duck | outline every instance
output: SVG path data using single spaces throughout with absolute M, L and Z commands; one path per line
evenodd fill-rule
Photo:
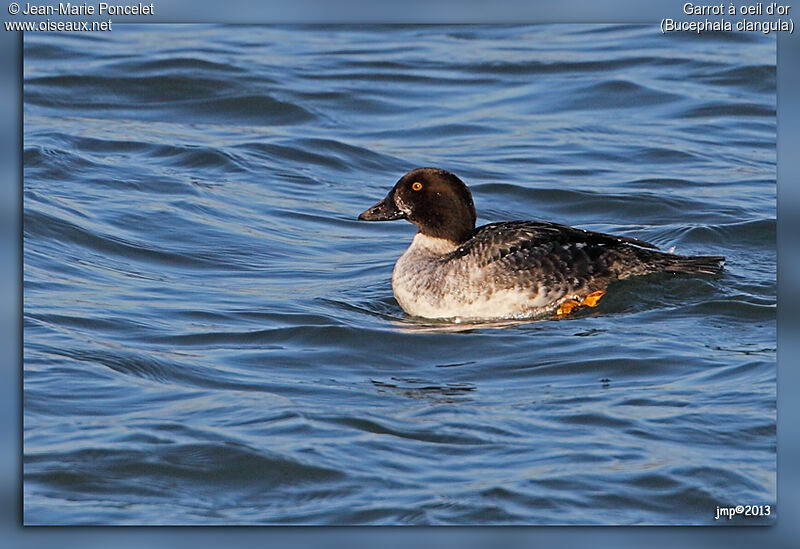
M 502 221 L 476 227 L 476 212 L 471 193 L 466 184 L 453 173 L 439 168 L 415 168 L 402 176 L 384 198 L 357 216 L 362 221 L 407 220 L 419 229 L 408 248 L 396 261 L 391 278 L 393 294 L 400 307 L 409 315 L 426 319 L 465 321 L 484 321 L 552 316 L 563 317 L 582 307 L 596 307 L 613 281 L 660 272 L 696 275 L 721 274 L 725 258 L 721 256 L 684 256 L 661 251 L 653 244 L 633 238 L 591 231 L 546 221 Z

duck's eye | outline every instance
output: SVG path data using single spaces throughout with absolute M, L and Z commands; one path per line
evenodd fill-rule
M 423 186 L 422 183 L 418 182 L 414 182 L 411 186 L 412 190 L 417 191 L 421 190 Z

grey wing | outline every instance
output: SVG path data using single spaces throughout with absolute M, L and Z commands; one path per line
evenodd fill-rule
M 657 248 L 651 244 L 633 239 L 578 229 L 553 223 L 524 221 L 492 224 L 479 228 L 470 243 L 469 249 L 462 250 L 476 257 L 481 266 L 493 280 L 494 284 L 504 287 L 528 287 L 537 290 L 542 287 L 557 295 L 574 294 L 604 288 L 609 279 L 616 278 L 616 266 L 626 262 L 634 247 Z

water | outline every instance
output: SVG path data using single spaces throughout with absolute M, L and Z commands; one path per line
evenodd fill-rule
M 661 35 L 654 26 L 515 26 L 301 27 L 117 25 L 107 34 L 26 34 L 24 44 L 24 514 L 25 524 L 711 524 L 718 506 L 772 505 L 770 517 L 737 517 L 725 524 L 774 523 L 776 490 L 775 39 L 758 34 Z M 683 254 L 724 254 L 727 268 L 720 277 L 656 276 L 614 284 L 598 307 L 561 320 L 457 326 L 409 318 L 391 297 L 391 268 L 414 234 L 409 223 L 366 224 L 355 220 L 410 168 L 428 165 L 450 169 L 471 185 L 481 223 L 511 219 L 543 219 L 641 238 Z

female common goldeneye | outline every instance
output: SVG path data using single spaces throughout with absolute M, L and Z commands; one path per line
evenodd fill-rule
M 419 228 L 410 246 L 396 263 L 392 277 L 393 294 L 400 305 L 409 315 L 439 319 L 480 320 L 533 317 L 555 313 L 562 316 L 581 306 L 596 307 L 610 281 L 656 272 L 715 274 L 721 272 L 724 258 L 720 256 L 682 256 L 661 252 L 652 244 L 631 238 L 610 235 L 542 221 L 513 221 L 494 223 L 475 228 L 476 214 L 471 194 L 466 185 L 452 173 L 436 168 L 418 168 L 405 174 L 382 201 L 360 214 L 358 220 L 374 221 L 408 220 Z

